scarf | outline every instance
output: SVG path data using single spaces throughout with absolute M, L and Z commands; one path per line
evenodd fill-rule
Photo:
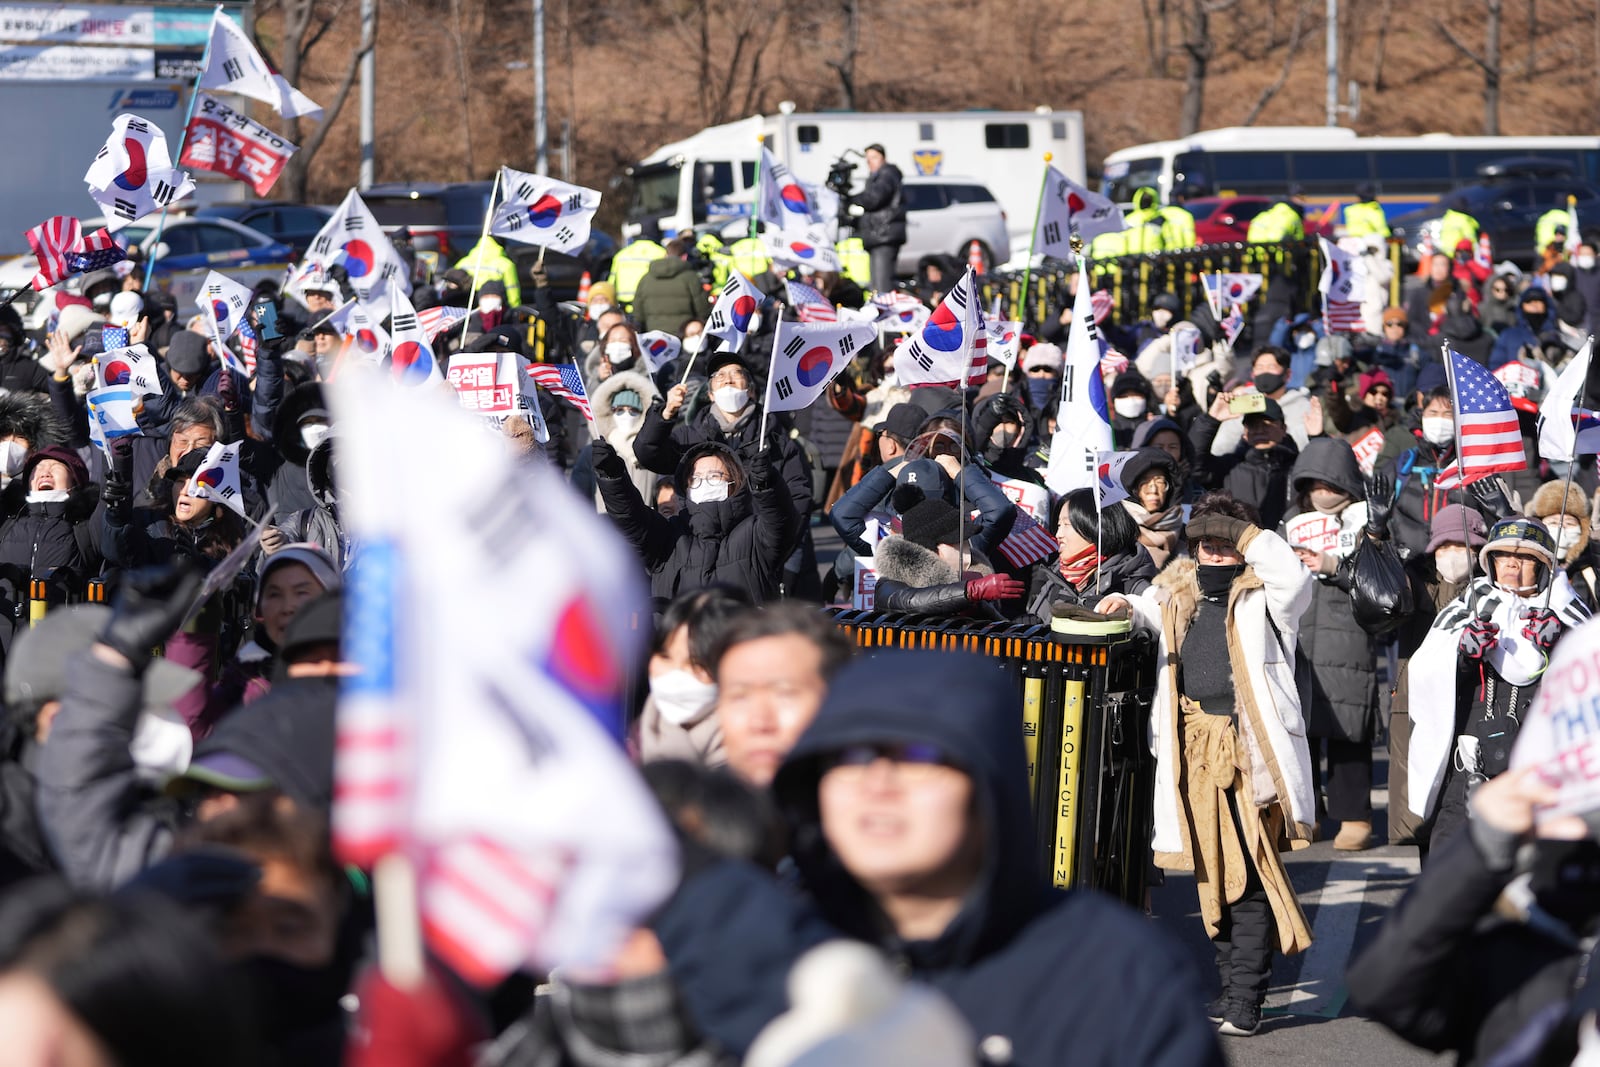
M 1124 507 L 1139 526 L 1145 530 L 1165 532 L 1179 530 L 1183 521 L 1183 510 L 1181 506 L 1173 505 L 1158 513 L 1151 512 L 1146 509 L 1131 496 L 1121 501 Z
M 1071 557 L 1061 556 L 1059 562 L 1059 569 L 1063 578 L 1074 587 L 1081 587 L 1090 577 L 1102 561 L 1097 551 L 1097 546 L 1092 544 Z
M 1524 616 L 1528 610 L 1544 606 L 1545 598 L 1542 591 L 1523 597 L 1500 588 L 1488 577 L 1481 574 L 1473 579 L 1469 590 L 1459 595 L 1438 615 L 1431 629 L 1460 633 L 1471 615 L 1493 622 L 1499 629 L 1499 639 L 1486 658 L 1488 664 L 1507 684 L 1525 686 L 1537 681 L 1548 665 L 1548 657 L 1540 648 L 1523 636 Z M 1578 598 L 1565 572 L 1558 572 L 1551 577 L 1554 584 L 1548 604 L 1566 627 L 1577 626 L 1588 619 L 1587 606 Z M 1467 608 L 1469 597 L 1474 607 L 1470 616 Z

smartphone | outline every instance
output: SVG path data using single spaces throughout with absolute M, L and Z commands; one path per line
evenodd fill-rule
M 275 305 L 269 298 L 260 298 L 252 306 L 252 316 L 259 340 L 274 340 L 281 337 L 277 327 L 277 310 Z
M 1258 392 L 1231 396 L 1229 403 L 1230 411 L 1236 414 L 1243 415 L 1265 412 L 1266 406 L 1266 397 Z

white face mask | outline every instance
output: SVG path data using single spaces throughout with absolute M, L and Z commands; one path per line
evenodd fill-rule
M 1151 320 L 1153 325 L 1159 330 L 1165 330 L 1168 325 L 1173 319 L 1174 313 L 1166 309 L 1158 308 L 1151 311 Z
M 1574 265 L 1577 269 L 1586 271 L 1594 269 L 1596 261 L 1595 256 L 1591 255 L 1585 256 L 1576 256 L 1573 261 Z
M 1297 349 L 1305 350 L 1314 347 L 1317 341 L 1315 333 L 1307 333 L 1299 334 L 1295 339 Z
M 44 490 L 31 492 L 26 497 L 28 503 L 57 503 L 66 501 L 70 495 L 69 490 Z
M 631 363 L 635 357 L 632 346 L 624 342 L 608 343 L 605 347 L 604 352 L 607 360 L 615 367 L 623 366 Z
M 329 425 L 322 423 L 311 423 L 300 427 L 300 434 L 303 445 L 308 451 L 313 450 L 324 440 L 328 437 L 330 430 Z
M 1555 531 L 1554 539 L 1558 557 L 1564 558 L 1568 552 L 1578 544 L 1582 533 L 1578 528 L 1563 526 Z
M 611 305 L 603 301 L 591 301 L 587 306 L 587 312 L 588 318 L 592 321 L 596 320 L 607 311 L 610 309 Z
M 712 398 L 717 407 L 727 414 L 733 415 L 743 410 L 748 401 L 749 395 L 748 390 L 732 386 L 723 386 L 713 391 Z
M 717 687 L 714 683 L 700 681 L 690 670 L 676 669 L 650 678 L 649 687 L 656 706 L 666 720 L 678 726 L 690 726 L 704 718 L 713 709 L 717 696 Z
M 683 339 L 681 343 L 681 348 L 683 352 L 694 356 L 703 350 L 705 339 L 704 333 L 691 336 Z
M 1549 279 L 1550 290 L 1554 293 L 1561 293 L 1567 288 L 1568 280 L 1565 275 L 1557 274 L 1552 274 Z
M 1422 417 L 1421 422 L 1422 433 L 1424 440 L 1436 446 L 1444 446 L 1453 442 L 1454 436 L 1454 424 L 1452 418 L 1430 417 Z
M 632 434 L 640 423 L 640 417 L 636 414 L 613 413 L 613 422 L 617 428 L 626 434 Z
M 704 483 L 698 486 L 690 488 L 688 495 L 690 502 L 698 504 L 723 501 L 727 499 L 731 483 L 724 481 L 716 483 Z
M 8 479 L 16 476 L 22 471 L 29 451 L 26 446 L 15 440 L 7 440 L 0 443 L 0 472 Z
M 1126 418 L 1135 418 L 1144 414 L 1146 410 L 1146 399 L 1140 396 L 1124 396 L 1113 400 L 1113 407 L 1117 415 Z
M 1442 580 L 1453 583 L 1464 581 L 1468 576 L 1470 569 L 1470 558 L 1467 548 L 1440 548 L 1435 555 L 1436 571 Z
M 478 308 L 481 312 L 492 312 L 500 310 L 503 306 L 502 298 L 492 295 L 479 296 Z

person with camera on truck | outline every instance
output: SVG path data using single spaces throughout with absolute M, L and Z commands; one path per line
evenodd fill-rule
M 870 257 L 871 289 L 876 292 L 888 292 L 894 288 L 896 264 L 900 248 L 906 241 L 906 212 L 902 192 L 902 173 L 894 164 L 887 162 L 885 148 L 880 144 L 872 144 L 864 150 L 870 175 L 862 192 L 850 198 L 851 207 L 860 211 L 855 228 Z

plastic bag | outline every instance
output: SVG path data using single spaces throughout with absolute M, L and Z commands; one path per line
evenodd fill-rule
M 1350 554 L 1339 565 L 1338 584 L 1349 589 L 1355 621 L 1370 635 L 1381 636 L 1399 627 L 1414 611 L 1414 598 L 1410 581 L 1393 541 L 1379 541 L 1364 536 Z

